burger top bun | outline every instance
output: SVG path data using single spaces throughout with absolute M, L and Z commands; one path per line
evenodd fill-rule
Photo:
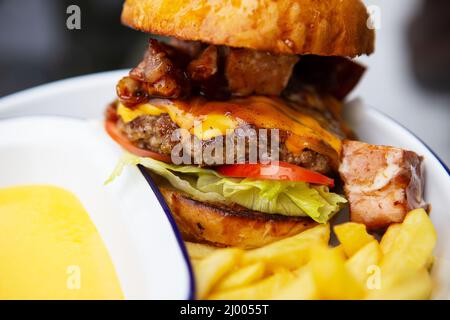
M 196 40 L 212 44 L 248 48 L 280 54 L 304 54 L 344 56 L 352 57 L 364 54 L 371 54 L 374 50 L 374 31 L 367 27 L 368 14 L 365 5 L 359 0 L 193 0 L 189 1 L 179 0 L 126 0 L 122 14 L 122 22 L 129 27 L 149 33 L 174 37 L 185 40 Z

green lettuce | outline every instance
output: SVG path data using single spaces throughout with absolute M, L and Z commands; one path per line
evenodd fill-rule
M 131 154 L 125 153 L 106 183 L 110 182 L 120 175 L 125 165 L 142 165 L 154 173 L 163 177 L 174 187 L 195 199 L 204 202 L 236 203 L 249 209 L 270 214 L 279 214 L 289 216 L 308 216 L 320 223 L 325 223 L 337 212 L 342 208 L 343 204 L 347 202 L 345 198 L 329 191 L 328 187 L 313 185 L 303 182 L 245 179 L 228 178 L 220 175 L 215 170 L 186 165 L 179 166 L 166 163 L 149 158 L 138 157 Z

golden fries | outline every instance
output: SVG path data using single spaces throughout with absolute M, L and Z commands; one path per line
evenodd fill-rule
M 205 258 L 217 250 L 217 248 L 215 247 L 204 244 L 188 242 L 185 242 L 186 248 L 191 259 L 203 259 Z
M 243 267 L 235 271 L 228 275 L 215 287 L 215 291 L 224 291 L 240 287 L 249 285 L 263 278 L 265 273 L 265 264 L 262 262 L 258 262 L 253 264 Z
M 357 281 L 364 287 L 366 287 L 367 281 L 369 275 L 368 270 L 370 270 L 371 266 L 378 266 L 381 259 L 381 252 L 379 243 L 375 239 L 367 244 L 356 253 L 352 257 L 346 261 L 346 267 Z
M 307 265 L 293 272 L 295 278 L 288 284 L 276 292 L 278 293 L 273 294 L 273 299 L 286 300 L 311 300 L 319 298 L 318 290 L 312 274 L 311 265 Z
M 430 274 L 426 269 L 422 269 L 420 271 L 413 273 L 409 273 L 408 277 L 402 276 L 403 280 L 391 286 L 383 286 L 378 290 L 371 290 L 365 299 L 388 300 L 418 300 L 429 299 L 431 294 L 432 288 L 432 283 Z
M 401 228 L 401 224 L 393 224 L 388 227 L 380 242 L 380 248 L 382 252 L 383 255 L 386 255 L 391 249 L 393 243 L 398 235 Z
M 407 214 L 404 221 L 388 252 L 384 255 L 380 266 L 382 270 L 388 273 L 397 273 L 401 274 L 407 272 L 413 272 L 425 267 L 431 256 L 437 240 L 437 236 L 431 221 L 426 212 L 422 209 L 418 209 Z
M 329 225 L 320 225 L 295 236 L 281 240 L 260 248 L 250 250 L 213 248 L 205 245 L 187 243 L 188 251 L 192 258 L 197 281 L 197 298 L 202 299 L 318 299 L 427 299 L 431 296 L 432 283 L 429 270 L 433 258 L 432 252 L 436 242 L 436 232 L 425 210 L 413 210 L 407 215 L 403 223 L 390 226 L 379 242 L 367 232 L 364 225 L 349 223 L 336 226 L 334 230 L 341 244 L 333 249 L 328 246 L 330 231 Z
M 265 279 L 258 282 L 250 286 L 246 286 L 233 290 L 226 291 L 214 294 L 212 294 L 208 299 L 221 300 L 264 300 L 273 299 L 276 294 L 293 279 L 293 274 L 286 272 L 281 272 L 274 274 Z
M 235 249 L 224 249 L 217 251 L 198 263 L 194 265 L 195 275 L 196 273 L 197 293 L 198 298 L 203 299 L 210 292 L 213 287 L 220 279 L 237 265 L 242 254 L 241 250 Z
M 328 224 L 317 226 L 304 232 L 286 239 L 280 240 L 266 246 L 260 248 L 247 251 L 243 257 L 243 263 L 248 264 L 258 262 L 264 262 L 269 270 L 273 270 L 279 268 L 288 268 L 292 269 L 299 268 L 307 262 L 310 254 L 309 249 L 313 243 L 318 243 L 327 244 L 330 236 L 330 229 Z
M 345 261 L 337 251 L 324 246 L 316 246 L 311 258 L 311 266 L 314 280 L 319 294 L 319 298 L 324 299 L 362 299 L 364 294 L 362 286 L 360 285 L 345 266 Z
M 347 223 L 341 224 L 334 227 L 334 230 L 338 239 L 340 242 L 347 257 L 351 257 L 354 254 L 365 245 L 375 239 L 367 233 L 365 225 L 351 222 Z

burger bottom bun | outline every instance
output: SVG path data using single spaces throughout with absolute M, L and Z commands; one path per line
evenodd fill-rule
M 205 203 L 194 200 L 176 190 L 163 186 L 160 190 L 166 201 L 170 209 L 184 240 L 209 244 L 221 247 L 226 247 L 230 246 L 248 249 L 260 247 L 270 243 L 299 233 L 318 224 L 308 217 L 291 217 L 273 214 L 266 214 L 249 210 L 237 205 L 229 205 Z

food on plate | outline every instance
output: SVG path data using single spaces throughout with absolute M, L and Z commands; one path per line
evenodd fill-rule
M 191 259 L 201 259 L 207 256 L 217 249 L 213 246 L 209 246 L 204 244 L 198 243 L 186 242 L 186 248 Z
M 352 58 L 374 52 L 374 31 L 367 27 L 369 16 L 361 0 L 338 1 L 283 0 L 277 1 L 182 1 L 126 0 L 121 20 L 126 26 L 158 36 L 150 39 L 142 60 L 116 86 L 117 100 L 107 107 L 105 127 L 110 136 L 127 151 L 120 160 L 109 181 L 119 175 L 125 165 L 141 165 L 156 184 L 169 207 L 191 255 L 197 278 L 198 298 L 225 299 L 349 299 L 406 297 L 428 298 L 430 292 L 428 268 L 431 264 L 434 230 L 424 209 L 422 157 L 411 151 L 360 142 L 343 120 L 341 113 L 346 98 L 364 74 L 365 68 Z M 332 218 L 349 203 L 352 222 L 336 226 L 335 233 L 340 244 L 332 248 L 328 247 Z M 387 229 L 380 244 L 369 231 Z M 385 281 L 381 290 L 377 278 L 382 270 Z M 414 276 L 424 280 L 418 286 L 412 282 Z M 410 264 L 414 267 L 407 272 L 402 269 Z M 396 270 L 395 260 L 409 260 L 399 263 Z
M 365 225 L 358 223 L 354 223 L 350 222 L 344 224 L 338 225 L 334 227 L 334 231 L 342 247 L 345 254 L 350 257 L 357 252 L 364 246 L 374 240 L 373 236 L 367 233 Z
M 280 54 L 302 54 L 309 53 L 322 56 L 330 55 L 341 56 L 354 56 L 364 53 L 371 53 L 374 49 L 374 33 L 367 28 L 367 13 L 363 3 L 357 0 L 339 1 L 281 0 L 273 2 L 266 1 L 262 3 L 255 1 L 246 1 L 238 2 L 226 1 L 206 4 L 202 1 L 197 0 L 186 2 L 139 0 L 127 0 L 122 15 L 123 23 L 135 29 L 155 34 L 169 35 L 178 39 L 189 40 L 198 40 L 217 45 L 223 45 L 231 47 L 248 48 L 260 51 L 276 52 Z
M 33 185 L 31 186 L 20 186 L 0 189 L 0 257 L 0 299 L 123 299 L 121 288 L 109 254 L 99 234 L 79 200 L 70 192 L 58 187 L 43 185 Z
M 184 239 L 192 241 L 205 242 L 205 239 L 211 239 L 207 242 L 219 246 L 235 246 L 243 248 L 253 248 L 270 243 L 277 239 L 296 234 L 309 228 L 317 224 L 313 220 L 303 217 L 276 215 L 271 215 L 252 210 L 246 209 L 238 205 L 230 204 L 206 204 L 200 201 L 195 200 L 176 191 L 171 188 L 161 187 L 160 189 L 166 200 L 171 210 L 172 215 L 176 218 L 178 227 Z M 239 230 L 239 235 L 235 230 Z
M 423 199 L 424 178 L 423 180 L 422 158 L 414 152 L 387 146 L 376 146 L 356 141 L 343 141 L 342 161 L 339 170 L 344 183 L 346 195 L 349 201 L 352 221 L 363 223 L 371 229 L 384 228 L 393 223 L 402 222 L 407 212 L 417 208 L 428 208 Z
M 189 241 L 245 248 L 255 248 L 299 233 L 319 223 L 325 224 L 348 202 L 335 187 L 343 140 L 354 136 L 342 119 L 341 110 L 345 99 L 362 77 L 365 68 L 353 60 L 355 56 L 372 53 L 374 48 L 374 31 L 365 26 L 369 15 L 360 0 L 347 1 L 345 5 L 335 0 L 325 6 L 319 2 L 286 0 L 264 4 L 257 1 L 248 1 L 235 4 L 220 2 L 208 4 L 198 1 L 174 3 L 170 1 L 129 0 L 124 3 L 122 22 L 130 27 L 167 38 L 150 39 L 142 60 L 117 85 L 117 100 L 107 108 L 105 127 L 112 138 L 130 153 L 122 159 L 122 164 L 140 164 L 151 172 L 172 212 L 184 238 Z M 311 14 L 320 12 L 320 19 L 312 19 Z M 254 28 L 263 21 L 265 26 Z
M 403 223 L 392 225 L 393 231 L 389 231 L 382 237 L 380 242 L 371 236 L 360 236 L 365 229 L 364 225 L 351 222 L 337 225 L 334 229 L 340 239 L 351 239 L 356 243 L 352 246 L 357 251 L 340 251 L 340 246 L 332 248 L 328 245 L 330 225 L 319 225 L 292 237 L 280 240 L 263 247 L 249 250 L 237 249 L 212 249 L 207 253 L 205 245 L 201 245 L 205 254 L 201 259 L 195 258 L 195 272 L 196 280 L 200 285 L 197 298 L 216 299 L 351 299 L 426 299 L 430 297 L 432 288 L 429 264 L 436 241 L 436 233 L 428 215 L 423 209 L 416 209 L 407 214 Z

